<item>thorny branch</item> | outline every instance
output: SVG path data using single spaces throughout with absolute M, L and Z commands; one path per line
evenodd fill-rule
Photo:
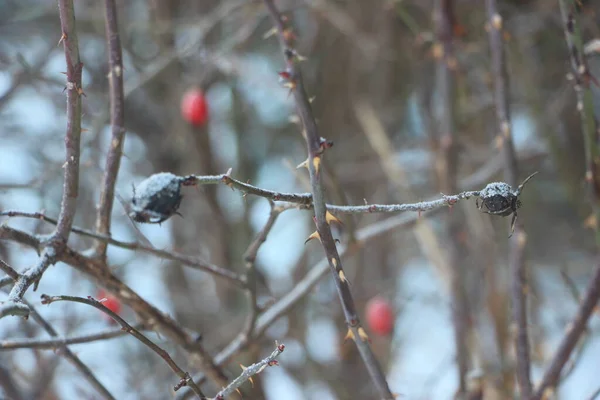
M 124 95 L 122 51 L 118 26 L 117 9 L 115 0 L 105 0 L 105 23 L 106 39 L 108 47 L 109 63 L 110 110 L 112 131 L 112 135 L 102 182 L 102 189 L 96 219 L 96 231 L 101 234 L 110 235 L 111 217 L 114 202 L 115 186 L 119 170 L 125 136 L 124 119 Z M 107 246 L 105 242 L 99 241 L 96 248 L 99 256 L 105 258 Z
M 42 304 L 50 304 L 59 301 L 70 301 L 89 305 L 96 308 L 109 316 L 118 323 L 119 323 L 124 331 L 137 339 L 165 360 L 171 369 L 180 377 L 180 381 L 174 387 L 175 392 L 183 386 L 189 386 L 200 399 L 206 398 L 200 388 L 194 383 L 189 374 L 181 369 L 169 355 L 168 353 L 150 340 L 139 331 L 129 324 L 122 318 L 111 310 L 104 306 L 101 302 L 89 297 L 87 299 L 73 296 L 50 296 L 42 294 Z
M 518 184 L 519 171 L 517 158 L 512 139 L 510 109 L 508 77 L 503 39 L 503 19 L 498 10 L 496 0 L 486 0 L 489 38 L 493 76 L 495 85 L 495 101 L 496 117 L 498 126 L 494 140 L 495 145 L 501 147 L 504 158 L 504 178 L 508 184 L 514 187 Z M 512 318 L 517 329 L 515 341 L 516 357 L 516 374 L 521 396 L 527 399 L 531 394 L 532 390 L 530 366 L 530 351 L 528 331 L 527 303 L 526 298 L 527 284 L 524 253 L 526 242 L 526 235 L 521 224 L 517 223 L 509 245 L 509 257 L 511 280 Z
M 67 127 L 65 139 L 66 159 L 64 166 L 64 174 L 63 193 L 59 217 L 55 231 L 45 245 L 37 264 L 19 277 L 9 294 L 8 300 L 0 308 L 0 318 L 10 315 L 20 315 L 25 317 L 29 316 L 29 309 L 22 300 L 25 293 L 32 284 L 36 288 L 38 283 L 46 269 L 57 261 L 68 240 L 76 211 L 79 183 L 80 140 L 81 128 L 81 97 L 83 93 L 81 81 L 83 65 L 80 60 L 77 36 L 75 26 L 74 6 L 72 0 L 59 0 L 59 6 L 62 34 L 61 38 L 64 48 L 67 67 L 67 83 L 66 87 L 67 97 Z
M 232 381 L 227 387 L 222 390 L 215 396 L 214 400 L 224 400 L 241 386 L 245 381 L 252 380 L 252 376 L 259 374 L 268 367 L 278 365 L 276 358 L 284 351 L 285 347 L 283 344 L 276 344 L 276 348 L 269 356 L 262 360 L 247 367 L 242 367 L 243 371 L 242 374 Z
M 214 357 L 216 365 L 221 366 L 227 363 L 237 354 L 245 348 L 255 339 L 261 336 L 276 321 L 287 313 L 296 305 L 325 277 L 329 267 L 328 260 L 324 258 L 310 269 L 306 276 L 294 286 L 294 288 L 265 311 L 257 318 L 254 330 L 250 337 L 239 335 Z M 422 215 L 416 214 L 401 214 L 369 225 L 357 231 L 356 240 L 350 247 L 344 246 L 339 249 L 341 257 L 347 257 L 352 255 L 372 241 L 399 228 L 413 226 Z M 461 187 L 480 184 L 491 177 L 500 168 L 500 164 L 495 163 L 492 168 L 486 169 L 484 174 L 477 174 L 461 181 Z M 444 208 L 436 208 L 426 212 L 425 216 L 432 216 Z M 198 374 L 193 380 L 199 384 L 204 381 L 206 377 Z M 185 393 L 177 398 L 179 399 L 188 398 Z
M 387 399 L 393 399 L 384 374 L 368 343 L 368 337 L 360 322 L 348 282 L 345 277 L 340 256 L 336 247 L 327 216 L 324 187 L 322 180 L 321 161 L 324 151 L 331 145 L 319 136 L 317 126 L 308 97 L 305 90 L 301 73 L 297 66 L 298 56 L 293 46 L 294 35 L 292 29 L 285 24 L 284 20 L 272 0 L 265 0 L 264 2 L 276 26 L 281 47 L 284 53 L 286 65 L 285 75 L 288 79 L 288 86 L 293 94 L 298 112 L 304 128 L 304 136 L 306 141 L 308 153 L 307 165 L 310 177 L 317 234 L 326 254 L 342 305 L 350 333 L 354 340 L 380 397 Z

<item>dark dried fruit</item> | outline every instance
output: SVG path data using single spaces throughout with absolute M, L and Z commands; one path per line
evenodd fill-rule
M 489 184 L 480 192 L 479 196 L 481 200 L 481 205 L 476 199 L 476 204 L 479 210 L 485 213 L 502 216 L 514 215 L 511 222 L 511 233 L 509 237 L 514 233 L 514 229 L 517 218 L 517 211 L 521 206 L 521 202 L 518 198 L 525 184 L 538 172 L 535 172 L 525 179 L 521 185 L 514 192 L 511 186 L 503 182 L 494 182 Z
M 163 172 L 152 175 L 133 189 L 133 197 L 131 200 L 131 208 L 130 217 L 135 221 L 141 223 L 161 223 L 176 214 L 182 199 L 181 186 L 185 179 L 171 173 Z

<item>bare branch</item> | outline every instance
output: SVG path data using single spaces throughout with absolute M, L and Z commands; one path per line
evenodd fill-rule
M 258 362 L 247 367 L 243 367 L 243 373 L 231 382 L 227 387 L 222 390 L 215 396 L 214 400 L 224 400 L 241 386 L 245 382 L 252 379 L 252 376 L 256 375 L 262 372 L 265 368 L 278 365 L 276 358 L 284 351 L 285 347 L 283 344 L 276 344 L 276 349 L 267 357 L 259 362 Z
M 109 59 L 110 112 L 111 116 L 112 135 L 103 176 L 100 198 L 96 219 L 96 232 L 110 236 L 111 216 L 113 207 L 115 186 L 119 170 L 125 136 L 124 119 L 124 99 L 123 70 L 122 52 L 118 27 L 117 9 L 115 0 L 105 0 L 105 28 Z M 96 250 L 101 257 L 106 257 L 107 244 L 101 240 L 97 245 Z
M 67 70 L 66 74 L 67 82 L 66 90 L 67 94 L 67 130 L 65 138 L 66 155 L 63 191 L 63 196 L 56 231 L 54 236 L 66 244 L 73 222 L 76 210 L 79 185 L 80 145 L 81 125 L 81 98 L 83 94 L 82 83 L 82 76 L 83 64 L 80 60 L 77 34 L 75 24 L 75 15 L 73 0 L 59 0 L 59 6 L 62 34 L 61 39 L 63 43 L 66 59 Z
M 59 301 L 70 301 L 89 305 L 96 308 L 109 316 L 118 323 L 119 323 L 124 331 L 137 339 L 165 360 L 169 367 L 182 379 L 174 387 L 175 392 L 183 386 L 189 386 L 200 399 L 206 398 L 205 397 L 199 387 L 194 383 L 189 374 L 181 369 L 169 355 L 166 351 L 159 347 L 146 337 L 139 331 L 129 324 L 117 314 L 103 305 L 101 302 L 96 300 L 91 297 L 85 298 L 70 296 L 50 296 L 42 294 L 42 304 L 50 304 Z
M 205 372 L 216 385 L 223 386 L 228 383 L 227 377 L 218 367 L 206 349 L 191 336 L 171 318 L 147 302 L 115 276 L 107 273 L 104 262 L 95 258 L 87 257 L 71 249 L 67 246 L 58 259 L 95 280 L 121 301 L 133 309 L 146 326 L 150 329 L 154 329 L 170 338 L 187 352 L 194 363 Z M 43 242 L 39 239 L 22 231 L 0 224 L 0 239 L 7 239 L 30 247 L 37 250 L 43 247 Z M 10 307 L 17 307 L 22 303 L 10 303 Z
M 229 281 L 240 287 L 245 287 L 245 280 L 237 274 L 227 269 L 219 267 L 200 258 L 186 255 L 171 251 L 162 250 L 136 242 L 126 242 L 117 240 L 107 236 L 96 233 L 92 231 L 76 227 L 72 227 L 72 231 L 77 234 L 95 239 L 117 247 L 135 251 L 140 251 L 151 254 L 163 259 L 179 262 L 193 268 L 198 269 Z M 44 214 L 39 212 L 30 213 L 12 210 L 8 211 L 0 212 L 0 216 L 17 217 L 21 217 L 37 219 L 53 224 L 58 223 L 55 219 L 48 217 Z
M 246 267 L 247 296 L 249 301 L 250 311 L 243 330 L 240 335 L 244 340 L 248 340 L 251 336 L 255 325 L 259 310 L 256 300 L 256 277 L 255 262 L 260 248 L 266 241 L 268 235 L 272 229 L 278 217 L 285 209 L 277 206 L 272 202 L 270 202 L 271 210 L 267 221 L 252 243 L 248 247 L 244 255 L 244 259 Z
M 78 356 L 69 349 L 65 344 L 57 346 L 61 349 L 61 354 L 75 366 L 82 374 L 89 383 L 106 399 L 114 400 L 115 399 L 112 395 L 95 376 L 89 367 L 88 367 L 80 360 Z M 58 334 L 54 328 L 29 304 L 26 305 L 30 308 L 30 315 L 37 323 L 43 327 L 50 336 L 54 337 L 58 337 Z
M 286 27 L 280 13 L 272 0 L 265 0 L 264 2 L 277 28 L 280 44 L 284 54 L 286 65 L 285 73 L 288 77 L 288 85 L 294 96 L 296 107 L 303 125 L 308 154 L 307 165 L 309 170 L 316 226 L 318 235 L 325 252 L 337 289 L 348 327 L 365 365 L 380 397 L 387 399 L 393 399 L 391 392 L 382 369 L 370 348 L 367 335 L 360 322 L 348 282 L 345 277 L 340 257 L 328 222 L 324 188 L 322 180 L 321 159 L 324 152 L 331 144 L 319 136 L 317 126 L 308 97 L 305 90 L 301 73 L 297 65 L 298 56 L 294 49 L 292 41 L 293 35 L 290 27 Z
M 75 14 L 72 0 L 59 0 L 59 10 L 62 34 L 61 38 L 64 48 L 67 67 L 67 84 L 65 89 L 67 93 L 67 128 L 65 137 L 66 159 L 64 166 L 64 176 L 62 200 L 56 229 L 47 243 L 36 265 L 20 276 L 13 287 L 6 302 L 0 308 L 0 318 L 10 315 L 28 316 L 29 310 L 22 300 L 25 293 L 32 284 L 35 288 L 47 268 L 58 260 L 58 256 L 65 248 L 70 234 L 76 210 L 79 185 L 81 118 L 82 73 L 83 65 L 80 60 L 77 36 L 75 26 Z
M 116 338 L 124 335 L 127 333 L 121 329 L 110 329 L 100 332 L 90 334 L 68 337 L 57 337 L 54 339 L 32 339 L 10 340 L 0 340 L 0 351 L 4 351 L 23 348 L 40 349 L 55 349 L 67 345 L 87 343 Z M 139 330 L 143 330 L 145 325 L 139 324 L 134 327 Z
M 12 280 L 18 280 L 20 276 L 21 275 L 4 261 L 0 259 L 0 270 L 1 270 L 7 274 Z
M 543 399 L 548 391 L 552 391 L 556 386 L 560 377 L 562 369 L 568 360 L 572 352 L 576 346 L 580 338 L 585 331 L 587 323 L 597 305 L 600 298 L 600 265 L 596 267 L 573 322 L 568 325 L 566 333 L 562 339 L 554 356 L 548 368 L 544 374 L 541 382 L 530 400 L 539 400 Z

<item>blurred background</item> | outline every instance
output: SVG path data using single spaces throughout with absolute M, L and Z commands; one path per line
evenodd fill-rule
M 276 37 L 268 35 L 273 25 L 261 0 L 117 0 L 124 63 L 126 144 L 117 186 L 112 233 L 118 240 L 142 242 L 194 256 L 241 274 L 245 272 L 244 252 L 269 218 L 268 200 L 242 194 L 223 185 L 185 188 L 180 214 L 159 226 L 133 224 L 124 206 L 132 196 L 132 186 L 154 173 L 213 175 L 232 169 L 232 177 L 264 188 L 285 192 L 309 192 L 307 171 L 295 169 L 307 156 L 293 100 L 278 78 L 285 65 Z M 335 143 L 327 152 L 323 172 L 329 204 L 404 203 L 438 197 L 448 187 L 475 191 L 502 177 L 503 159 L 493 140 L 497 130 L 485 4 L 477 0 L 450 1 L 450 36 L 439 35 L 438 2 L 426 0 L 291 0 L 276 2 L 294 28 L 305 83 L 322 136 Z M 396 217 L 386 214 L 340 215 L 344 225 L 334 232 L 344 246 L 356 246 L 343 265 L 362 318 L 369 299 L 380 298 L 393 307 L 393 332 L 379 335 L 368 327 L 374 351 L 385 370 L 392 391 L 401 399 L 453 399 L 459 384 L 458 358 L 466 361 L 469 383 L 485 381 L 485 399 L 513 398 L 515 388 L 507 246 L 511 219 L 481 214 L 472 199 L 432 214 L 356 243 L 356 238 Z M 509 75 L 512 124 L 521 180 L 536 170 L 540 172 L 524 189 L 519 218 L 525 228 L 533 378 L 537 382 L 578 305 L 578 299 L 595 265 L 594 222 L 585 189 L 583 141 L 558 1 L 543 0 L 499 0 Z M 0 209 L 59 215 L 65 126 L 65 59 L 56 2 L 41 0 L 0 0 Z M 239 364 L 249 365 L 272 352 L 275 339 L 287 346 L 278 368 L 269 368 L 244 388 L 246 399 L 375 399 L 374 390 L 354 343 L 344 340 L 347 328 L 330 273 L 224 367 L 231 380 L 241 372 Z M 207 273 L 150 255 L 110 246 L 108 253 L 111 270 L 140 295 L 198 336 L 211 354 L 217 354 L 240 333 L 251 306 L 242 290 Z M 75 225 L 93 230 L 105 157 L 111 139 L 103 1 L 77 0 L 75 5 L 84 84 L 81 187 Z M 117 399 L 171 399 L 177 379 L 162 360 L 130 336 L 70 346 Z M 257 304 L 263 311 L 290 292 L 324 256 L 318 241 L 303 242 L 314 229 L 311 211 L 292 209 L 281 214 L 257 257 Z M 0 352 L 0 398 L 31 399 L 101 398 L 58 351 L 21 349 Z M 92 333 L 112 327 L 94 308 L 67 302 L 39 307 L 39 293 L 98 296 L 98 284 L 61 262 L 46 272 L 37 292 L 25 296 L 62 336 Z M 555 396 L 559 399 L 588 399 L 599 386 L 600 324 L 595 315 Z M 47 338 L 47 334 L 32 320 L 0 319 L 0 339 Z M 192 125 L 182 117 L 181 100 L 189 90 L 199 90 L 208 102 L 208 120 Z M 440 106 L 453 121 L 457 154 L 454 175 L 444 170 Z M 0 256 L 19 271 L 34 263 L 38 255 L 11 242 L 0 242 Z M 600 37 L 600 4 L 584 1 L 581 22 L 585 43 Z M 448 96 L 441 94 L 439 42 L 452 41 Z M 37 220 L 5 217 L 2 222 L 34 234 L 50 233 L 54 227 Z M 148 334 L 192 373 L 184 351 L 161 335 Z M 457 355 L 452 314 L 456 307 L 462 307 L 461 349 Z M 72 234 L 70 246 L 82 251 L 94 245 L 91 239 Z M 600 77 L 600 55 L 589 54 L 591 73 Z M 457 265 L 448 265 L 447 249 L 459 249 Z M 120 314 L 133 324 L 135 313 L 125 306 Z M 451 282 L 457 282 L 463 300 L 455 302 Z M 0 292 L 0 301 L 6 299 L 7 285 Z

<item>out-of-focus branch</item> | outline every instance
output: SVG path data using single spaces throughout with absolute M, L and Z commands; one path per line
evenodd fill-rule
M 256 375 L 262 372 L 265 368 L 278 365 L 276 358 L 284 351 L 285 347 L 283 344 L 276 344 L 276 348 L 269 356 L 262 360 L 247 367 L 243 367 L 243 371 L 242 374 L 232 381 L 227 387 L 222 390 L 215 396 L 214 400 L 224 400 L 241 386 L 245 382 L 252 379 L 252 376 Z
M 168 353 L 150 340 L 139 331 L 129 324 L 117 314 L 103 305 L 101 302 L 89 297 L 87 299 L 73 296 L 50 296 L 42 294 L 42 304 L 50 304 L 59 301 L 67 301 L 80 303 L 89 305 L 96 308 L 109 316 L 115 321 L 120 324 L 123 330 L 137 339 L 161 357 L 177 375 L 181 378 L 177 385 L 173 386 L 175 391 L 184 386 L 188 386 L 202 399 L 205 397 L 200 389 L 192 380 L 189 373 L 182 370 L 169 355 Z
M 344 273 L 341 260 L 328 222 L 324 188 L 322 180 L 321 159 L 328 143 L 320 137 L 309 99 L 304 88 L 302 76 L 297 64 L 299 58 L 293 46 L 293 39 L 294 35 L 291 29 L 285 25 L 282 17 L 272 0 L 265 0 L 264 2 L 269 11 L 277 29 L 279 40 L 284 54 L 286 65 L 285 75 L 288 81 L 287 83 L 295 99 L 296 107 L 303 125 L 308 154 L 307 165 L 309 172 L 317 232 L 327 258 L 344 312 L 349 331 L 355 342 L 380 398 L 389 399 L 393 398 L 381 366 L 371 350 L 366 332 L 361 325 L 347 279 Z
M 20 274 L 16 271 L 4 261 L 0 259 L 0 270 L 1 270 L 7 274 L 12 280 L 18 280 L 20 276 Z
M 62 261 L 94 279 L 97 283 L 101 285 L 118 298 L 124 304 L 131 307 L 148 329 L 154 329 L 168 337 L 183 348 L 194 363 L 206 373 L 214 383 L 221 387 L 227 384 L 228 380 L 224 373 L 217 366 L 212 358 L 205 348 L 193 338 L 169 316 L 163 313 L 147 302 L 115 276 L 108 273 L 104 263 L 96 258 L 87 257 L 67 247 L 59 256 L 57 261 Z M 10 240 L 30 247 L 39 252 L 44 246 L 43 241 L 29 234 L 5 225 L 0 225 L 0 239 Z
M 29 309 L 22 300 L 25 293 L 32 284 L 35 288 L 47 268 L 58 260 L 58 256 L 63 252 L 70 234 L 76 210 L 79 184 L 81 117 L 82 73 L 83 65 L 80 61 L 78 43 L 75 24 L 75 14 L 72 0 L 59 0 L 59 10 L 62 34 L 60 39 L 63 43 L 67 68 L 66 74 L 67 80 L 66 88 L 67 96 L 67 128 L 65 137 L 66 159 L 64 166 L 64 173 L 63 192 L 60 210 L 56 228 L 50 239 L 46 244 L 36 265 L 20 276 L 13 287 L 6 302 L 0 308 L 0 318 L 10 315 L 28 316 Z
M 561 374 L 562 369 L 568 360 L 577 343 L 584 332 L 588 321 L 592 314 L 600 298 L 600 265 L 598 265 L 586 290 L 579 308 L 573 322 L 567 325 L 567 330 L 565 335 L 562 339 L 554 356 L 552 359 L 548 368 L 544 374 L 541 382 L 530 400 L 540 400 L 545 398 L 546 394 L 551 392 L 555 389 Z
M 486 0 L 486 4 L 488 20 L 487 22 L 491 55 L 491 64 L 495 87 L 495 102 L 496 116 L 498 127 L 493 142 L 495 146 L 501 148 L 504 158 L 504 180 L 513 187 L 517 187 L 519 172 L 517 158 L 512 139 L 510 111 L 508 78 L 503 38 L 503 19 L 498 10 L 496 0 Z M 527 302 L 526 298 L 527 284 L 524 253 L 526 242 L 526 235 L 521 224 L 517 222 L 509 244 L 509 256 L 511 280 L 512 314 L 512 319 L 517 329 L 515 341 L 516 355 L 516 372 L 521 398 L 528 398 L 531 394 L 532 388 L 530 374 L 530 350 L 528 334 Z
M 84 364 L 75 353 L 74 353 L 68 348 L 66 344 L 62 344 L 62 345 L 55 346 L 61 349 L 61 354 L 74 365 L 76 369 L 80 371 L 84 377 L 104 398 L 113 400 L 114 398 L 111 394 L 95 376 L 91 369 Z M 28 305 L 31 310 L 30 315 L 51 337 L 58 337 L 58 334 L 54 328 L 29 304 Z
M 458 185 L 457 173 L 458 167 L 458 136 L 456 132 L 454 111 L 455 97 L 455 84 L 453 74 L 456 69 L 457 60 L 454 54 L 453 43 L 453 0 L 437 0 L 435 4 L 434 17 L 436 40 L 434 47 L 434 53 L 437 61 L 435 83 L 435 100 L 433 113 L 439 142 L 440 162 L 437 166 L 437 173 L 442 191 L 451 193 L 455 192 Z M 469 352 L 470 316 L 466 288 L 464 287 L 466 269 L 464 265 L 464 259 L 465 250 L 459 239 L 460 232 L 463 228 L 463 217 L 459 209 L 447 215 L 444 235 L 447 241 L 446 259 L 450 275 L 450 284 L 451 308 L 459 383 L 458 393 L 463 396 L 467 391 L 467 385 L 466 376 L 469 368 L 470 356 Z
M 105 25 L 106 39 L 108 48 L 109 64 L 110 113 L 111 117 L 112 135 L 107 157 L 102 183 L 102 187 L 96 219 L 96 232 L 110 236 L 111 216 L 113 207 L 115 186 L 119 170 L 125 136 L 124 119 L 124 95 L 122 51 L 118 26 L 117 8 L 114 0 L 105 0 Z M 99 256 L 105 258 L 107 245 L 104 241 L 98 241 L 96 248 Z
M 134 251 L 140 251 L 154 255 L 160 258 L 182 263 L 193 268 L 198 269 L 229 281 L 240 287 L 245 287 L 246 283 L 244 279 L 237 274 L 227 269 L 219 267 L 197 257 L 190 256 L 171 251 L 157 249 L 137 242 L 126 242 L 117 240 L 107 236 L 96 233 L 92 231 L 76 227 L 72 227 L 72 231 L 77 234 L 98 240 L 114 246 Z M 0 212 L 0 216 L 15 217 L 22 217 L 38 219 L 53 224 L 57 224 L 56 220 L 38 212 L 30 213 L 9 210 L 9 211 Z
M 244 254 L 244 258 L 246 269 L 247 295 L 249 301 L 250 311 L 243 330 L 240 336 L 245 340 L 249 340 L 254 328 L 259 309 L 256 300 L 256 274 L 255 263 L 258 252 L 261 247 L 265 242 L 276 221 L 279 216 L 285 209 L 277 206 L 272 202 L 270 202 L 271 210 L 267 221 L 261 231 L 259 232 L 254 240 L 249 246 Z
M 67 345 L 87 343 L 116 338 L 124 335 L 127 333 L 121 329 L 111 329 L 95 333 L 69 337 L 57 337 L 54 339 L 32 339 L 10 340 L 0 340 L 0 351 L 4 351 L 24 348 L 37 349 L 55 349 Z M 139 324 L 134 327 L 139 330 L 143 330 L 145 325 Z
M 591 204 L 595 214 L 596 222 L 600 221 L 600 163 L 599 159 L 600 148 L 597 142 L 598 124 L 594 116 L 594 107 L 590 83 L 593 78 L 588 69 L 583 49 L 583 41 L 580 28 L 575 14 L 577 9 L 576 1 L 566 0 L 559 0 L 566 41 L 574 76 L 574 85 L 577 96 L 577 108 L 580 113 L 586 153 L 586 180 L 590 185 Z M 563 368 L 584 332 L 588 321 L 592 314 L 600 298 L 600 264 L 596 269 L 587 289 L 573 322 L 571 323 L 539 385 L 531 399 L 536 400 L 542 399 L 556 388 Z M 596 229 L 596 240 L 600 243 L 600 230 Z
M 571 64 L 575 91 L 577 96 L 577 109 L 580 113 L 586 158 L 586 175 L 585 180 L 588 184 L 591 204 L 595 216 L 596 226 L 600 226 L 600 145 L 597 139 L 600 127 L 595 117 L 593 95 L 590 84 L 594 79 L 589 71 L 584 50 L 584 43 L 576 14 L 578 5 L 576 0 L 559 0 L 560 7 L 567 46 Z M 596 241 L 600 244 L 600 229 L 596 228 Z

